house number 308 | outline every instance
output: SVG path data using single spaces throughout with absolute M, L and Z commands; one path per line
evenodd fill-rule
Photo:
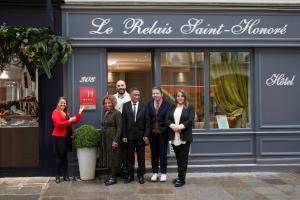
M 96 77 L 86 76 L 84 76 L 82 77 L 81 78 L 79 82 L 82 83 L 86 82 L 84 83 L 89 82 L 91 82 L 89 83 L 95 82 Z

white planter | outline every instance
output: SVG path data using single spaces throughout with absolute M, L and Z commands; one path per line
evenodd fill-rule
M 81 180 L 91 180 L 95 178 L 96 162 L 96 148 L 77 148 L 77 155 L 79 164 L 79 168 L 80 176 Z

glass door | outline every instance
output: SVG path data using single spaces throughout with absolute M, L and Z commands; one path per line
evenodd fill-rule
M 108 81 L 107 85 L 108 90 L 108 94 L 116 94 L 116 82 L 119 80 L 124 80 L 127 87 L 127 92 L 131 87 L 136 87 L 141 90 L 141 100 L 146 102 L 151 99 L 152 77 L 152 67 L 151 52 L 108 52 L 108 58 L 107 56 L 108 64 L 108 75 L 107 79 Z
M 153 81 L 152 80 L 152 71 L 153 67 L 152 62 L 152 52 L 108 52 L 107 57 L 108 72 L 107 77 L 107 89 L 108 94 L 116 94 L 116 84 L 118 80 L 123 80 L 126 84 L 127 92 L 129 92 L 129 88 L 136 87 L 141 90 L 141 101 L 148 102 L 151 98 L 151 90 Z M 146 144 L 145 156 L 146 164 L 150 164 L 150 146 Z

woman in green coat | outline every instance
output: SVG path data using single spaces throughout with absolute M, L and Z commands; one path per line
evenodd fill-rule
M 109 170 L 109 175 L 105 181 L 105 185 L 111 185 L 117 182 L 116 176 L 116 172 L 120 169 L 120 147 L 119 147 L 121 132 L 121 122 L 122 120 L 121 113 L 117 110 L 115 108 L 117 102 L 116 98 L 112 95 L 107 95 L 103 97 L 102 103 L 104 108 L 101 125 L 102 134 L 102 141 L 103 149 L 105 153 L 104 156 L 107 158 L 103 160 L 107 163 L 105 163 Z

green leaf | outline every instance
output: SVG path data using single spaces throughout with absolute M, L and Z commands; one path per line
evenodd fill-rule
M 2 25 L 0 28 L 0 71 L 7 67 L 11 66 L 11 59 L 16 56 L 20 58 L 23 65 L 28 67 L 35 68 L 39 70 L 39 74 L 45 73 L 50 80 L 51 77 L 51 69 L 59 62 L 63 64 L 67 62 L 70 57 L 72 53 L 72 47 L 70 41 L 66 40 L 60 36 L 52 34 L 49 30 L 45 28 L 27 27 L 17 26 L 13 27 Z
M 73 143 L 76 148 L 88 148 L 97 147 L 99 144 L 100 140 L 100 136 L 97 130 L 94 126 L 90 125 L 81 125 L 79 128 L 75 129 L 73 137 Z
M 48 78 L 51 79 L 52 75 L 51 77 L 51 72 L 46 59 L 44 56 L 41 56 L 40 60 L 42 65 L 41 65 Z

